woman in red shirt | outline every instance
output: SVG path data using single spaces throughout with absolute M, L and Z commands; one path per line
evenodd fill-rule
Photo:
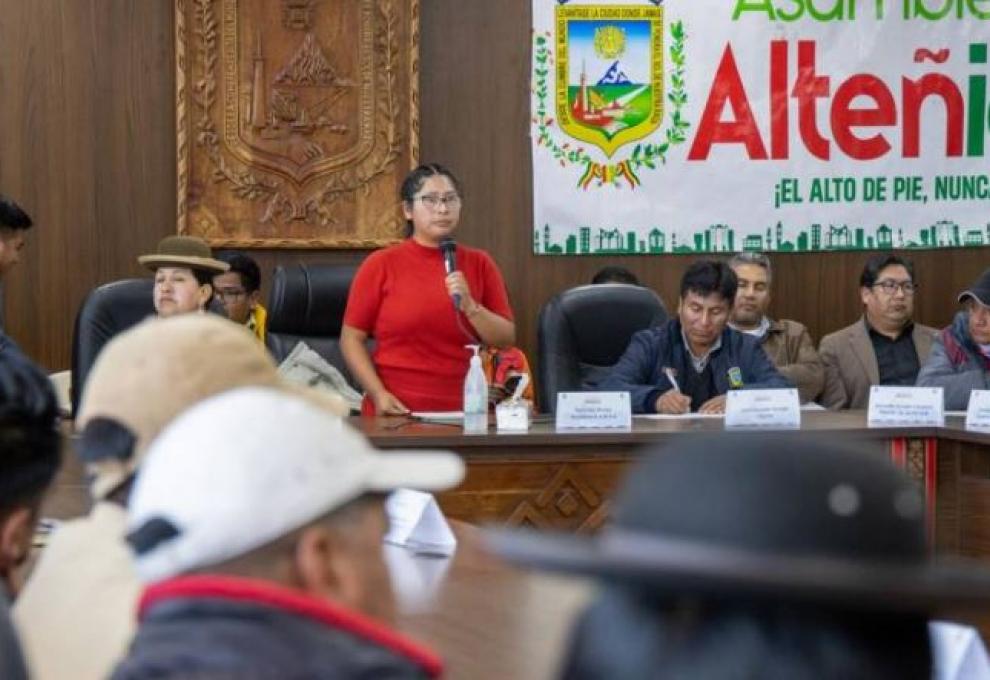
M 362 414 L 396 415 L 416 411 L 449 411 L 462 409 L 462 387 L 471 354 L 465 344 L 478 344 L 503 347 L 515 344 L 515 326 L 502 276 L 491 257 L 484 251 L 459 245 L 456 250 L 456 271 L 446 275 L 440 242 L 452 235 L 459 223 L 462 200 L 460 184 L 450 171 L 435 163 L 417 167 L 405 179 L 400 192 L 407 224 L 405 242 L 372 253 L 360 267 L 351 286 L 340 343 L 347 365 L 366 391 Z M 377 341 L 373 356 L 368 353 L 365 343 L 369 336 Z

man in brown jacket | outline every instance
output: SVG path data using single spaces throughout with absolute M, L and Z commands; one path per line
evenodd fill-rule
M 860 293 L 865 315 L 851 325 L 824 337 L 819 348 L 825 367 L 825 388 L 819 403 L 831 409 L 864 409 L 868 407 L 871 385 L 914 385 L 920 368 L 930 354 L 936 330 L 913 322 L 913 304 L 917 288 L 912 262 L 892 254 L 877 254 L 868 259 L 860 278 Z
M 795 321 L 786 319 L 772 320 L 766 314 L 770 301 L 770 285 L 772 277 L 772 268 L 768 257 L 760 253 L 745 252 L 736 255 L 728 262 L 738 278 L 738 288 L 729 325 L 736 330 L 760 338 L 765 351 L 779 372 L 798 386 L 801 403 L 813 401 L 822 390 L 824 379 L 824 370 L 822 362 L 805 326 Z

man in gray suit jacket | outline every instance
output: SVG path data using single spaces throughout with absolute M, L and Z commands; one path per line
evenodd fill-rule
M 830 409 L 864 409 L 868 407 L 870 388 L 874 385 L 914 385 L 920 368 L 930 353 L 936 330 L 913 322 L 914 295 L 917 289 L 912 262 L 892 254 L 873 255 L 867 262 L 860 278 L 860 293 L 864 308 L 864 316 L 853 324 L 823 338 L 820 344 L 819 352 L 825 366 L 825 384 L 820 403 Z

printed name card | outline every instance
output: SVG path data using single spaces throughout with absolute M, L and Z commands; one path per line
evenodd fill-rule
M 990 432 L 990 390 L 971 390 L 965 422 L 965 429 L 968 430 L 982 432 Z
M 578 429 L 630 429 L 632 421 L 630 397 L 629 392 L 560 392 L 557 397 L 556 420 L 556 430 Z
M 389 529 L 384 538 L 385 542 L 407 548 L 418 554 L 428 554 L 446 556 L 452 555 L 456 548 L 456 539 L 432 494 L 406 489 L 398 489 L 387 497 L 385 508 L 389 523 Z
M 800 427 L 800 403 L 797 388 L 778 389 L 732 390 L 727 393 L 726 400 L 725 425 L 726 429 L 795 429 Z
M 921 387 L 879 386 L 875 385 L 871 389 L 868 413 L 868 427 L 898 427 L 903 426 L 940 427 L 944 426 L 944 414 L 943 387 Z

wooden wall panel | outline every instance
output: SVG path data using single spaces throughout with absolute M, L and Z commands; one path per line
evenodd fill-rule
M 29 210 L 37 222 L 24 263 L 5 282 L 6 328 L 31 354 L 52 370 L 68 366 L 73 317 L 84 294 L 100 282 L 142 274 L 134 259 L 175 228 L 174 90 L 171 0 L 0 0 L 0 170 L 0 192 L 8 193 Z M 542 304 L 559 290 L 588 281 L 597 269 L 607 264 L 626 265 L 673 306 L 679 277 L 691 259 L 680 257 L 536 257 L 531 254 L 532 199 L 529 136 L 530 3 L 526 0 L 491 2 L 428 0 L 421 3 L 421 158 L 446 163 L 459 174 L 466 188 L 466 205 L 459 240 L 491 251 L 506 277 L 517 318 L 521 345 L 535 356 L 536 317 Z M 864 253 L 777 256 L 773 314 L 805 321 L 815 338 L 850 322 L 860 314 L 856 285 Z M 990 263 L 987 249 L 914 253 L 922 288 L 918 298 L 918 320 L 935 325 L 945 325 L 956 308 L 954 295 Z M 263 270 L 291 261 L 358 261 L 364 252 L 257 251 Z

